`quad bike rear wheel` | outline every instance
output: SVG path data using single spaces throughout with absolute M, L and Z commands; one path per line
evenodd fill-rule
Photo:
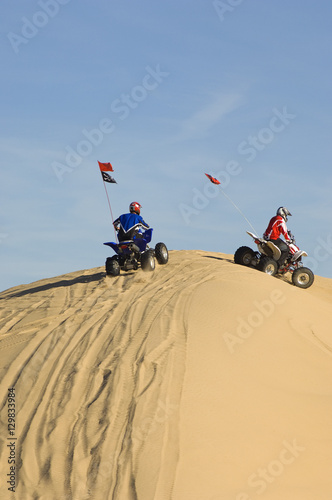
M 300 267 L 293 272 L 292 277 L 292 281 L 295 286 L 305 289 L 310 287 L 313 284 L 314 280 L 314 273 L 308 268 L 304 267 Z
M 118 276 L 120 273 L 120 265 L 117 259 L 110 257 L 112 258 L 107 258 L 105 268 L 106 266 L 106 274 L 109 275 L 114 276 Z
M 238 248 L 235 253 L 234 256 L 234 263 L 246 266 L 250 266 L 254 257 L 255 257 L 255 253 L 251 248 L 246 246 L 241 246 L 243 247 Z
M 258 269 L 263 272 L 272 276 L 275 276 L 278 270 L 278 265 L 276 261 L 269 257 L 265 256 L 260 259 L 260 261 L 258 265 Z
M 141 255 L 141 266 L 142 270 L 146 272 L 150 272 L 154 270 L 155 268 L 155 260 L 153 252 L 152 252 L 149 250 L 148 250 Z
M 155 247 L 155 254 L 158 264 L 163 265 L 165 265 L 168 261 L 169 257 L 168 252 L 168 250 L 165 244 L 161 242 L 159 243 L 157 243 Z

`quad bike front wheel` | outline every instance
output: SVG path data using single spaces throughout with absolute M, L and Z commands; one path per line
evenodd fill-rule
M 300 267 L 293 272 L 292 277 L 292 281 L 295 286 L 305 289 L 310 287 L 313 284 L 314 280 L 314 273 L 308 268 L 304 267 Z
M 106 274 L 109 275 L 114 276 L 118 276 L 120 273 L 120 265 L 117 259 L 110 257 L 112 258 L 107 258 L 105 266 L 106 270 Z
M 165 244 L 161 242 L 159 243 L 157 243 L 155 247 L 155 256 L 159 265 L 165 265 L 168 261 L 169 257 L 168 252 L 168 250 Z
M 269 257 L 266 256 L 261 258 L 259 263 L 258 265 L 258 269 L 263 272 L 272 276 L 275 276 L 278 270 L 278 266 L 277 262 L 273 259 Z
M 249 247 L 245 246 L 241 246 L 243 247 L 238 248 L 235 253 L 234 256 L 234 261 L 237 265 L 238 264 L 246 266 L 250 266 L 255 256 L 255 252 Z
M 146 272 L 150 272 L 154 270 L 155 268 L 155 259 L 152 251 L 145 251 L 141 256 L 141 266 L 142 270 Z

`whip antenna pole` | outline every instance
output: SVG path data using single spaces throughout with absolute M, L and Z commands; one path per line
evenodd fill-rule
M 112 224 L 114 230 L 116 241 L 117 239 L 117 234 L 115 228 L 113 224 L 114 223 L 114 219 L 113 215 L 110 201 L 106 187 L 106 186 L 105 182 L 103 182 L 107 198 L 110 211 L 111 214 Z
M 257 231 L 255 229 L 239 208 L 224 191 L 220 188 L 222 193 L 225 197 L 234 207 L 241 215 L 246 221 L 254 231 L 257 235 Z M 219 185 L 221 184 L 219 180 L 213 177 L 209 174 L 208 174 L 204 173 L 213 184 Z
M 226 198 L 234 207 L 242 216 L 254 231 L 257 235 L 257 232 L 253 226 L 250 222 L 245 216 L 236 204 L 232 201 L 230 197 L 226 195 L 226 193 L 221 189 L 222 194 L 226 197 Z
M 106 187 L 106 183 L 116 184 L 116 183 L 115 179 L 107 172 L 113 172 L 114 170 L 111 164 L 109 163 L 102 163 L 98 161 L 99 166 L 102 177 L 106 195 L 111 215 L 113 229 L 114 229 L 116 241 L 118 241 L 118 239 L 116 231 L 114 225 L 114 220 L 110 201 L 108 193 Z

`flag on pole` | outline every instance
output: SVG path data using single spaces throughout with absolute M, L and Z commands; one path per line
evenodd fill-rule
M 205 173 L 205 174 L 213 184 L 215 184 L 219 185 L 220 183 L 220 181 L 210 175 Z
M 99 167 L 100 167 L 100 171 L 103 172 L 111 171 L 113 172 L 114 170 L 111 164 L 109 163 L 102 163 L 98 161 Z
M 116 183 L 116 180 L 110 175 L 106 172 L 113 172 L 114 170 L 111 164 L 109 163 L 102 163 L 98 161 L 99 166 L 103 181 L 106 195 L 107 197 L 109 207 L 112 220 L 112 223 L 115 235 L 116 240 L 118 239 L 116 231 L 113 223 L 114 221 L 111 205 L 106 186 L 105 182 L 106 183 Z
M 102 177 L 104 182 L 112 183 L 116 183 L 116 180 L 107 173 L 103 171 L 101 171 Z

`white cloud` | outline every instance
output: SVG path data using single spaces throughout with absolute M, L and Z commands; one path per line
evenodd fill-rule
M 243 101 L 243 97 L 238 94 L 228 94 L 222 93 L 217 95 L 213 95 L 209 103 L 204 105 L 201 109 L 196 110 L 191 116 L 183 121 L 181 125 L 181 131 L 180 135 L 181 139 L 193 139 L 197 137 L 201 137 L 206 135 L 210 129 L 223 119 L 227 115 L 239 107 Z

